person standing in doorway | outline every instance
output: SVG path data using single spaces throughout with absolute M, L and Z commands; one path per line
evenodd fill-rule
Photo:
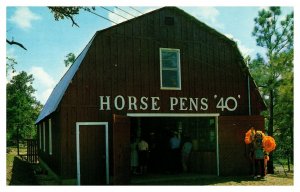
M 152 173 L 157 171 L 159 169 L 157 168 L 160 162 L 158 161 L 158 157 L 157 140 L 157 136 L 155 132 L 151 132 L 149 135 L 149 139 L 148 142 L 149 146 L 149 150 L 148 167 L 148 172 L 152 172 Z
M 170 151 L 170 161 L 171 159 L 170 165 L 171 167 L 170 171 L 173 173 L 179 172 L 180 167 L 180 142 L 181 142 L 179 138 L 178 137 L 178 133 L 175 131 L 174 131 L 172 136 L 169 141 L 171 153 Z
M 149 148 L 148 144 L 145 140 L 144 138 L 141 138 L 138 144 L 138 152 L 139 164 L 140 172 L 141 174 L 145 174 L 147 173 L 148 157 Z
M 138 163 L 138 144 L 136 138 L 133 138 L 133 140 L 131 144 L 131 170 L 132 174 L 136 175 L 137 173 L 139 164 Z
M 184 172 L 187 172 L 188 170 L 188 164 L 190 156 L 190 155 L 192 148 L 192 143 L 190 137 L 186 137 L 185 141 L 182 147 L 181 154 L 182 160 L 181 158 L 182 162 L 182 167 Z

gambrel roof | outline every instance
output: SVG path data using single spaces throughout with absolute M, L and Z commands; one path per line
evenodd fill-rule
M 90 48 L 92 43 L 96 36 L 100 34 L 101 32 L 109 30 L 117 26 L 140 19 L 140 18 L 150 14 L 153 14 L 163 10 L 168 9 L 173 11 L 178 14 L 182 15 L 189 18 L 193 22 L 202 28 L 221 39 L 225 40 L 227 42 L 236 49 L 236 57 L 238 58 L 238 62 L 244 74 L 249 75 L 254 86 L 256 87 L 254 80 L 251 76 L 242 56 L 238 49 L 236 42 L 233 41 L 225 36 L 214 29 L 201 22 L 194 17 L 190 15 L 182 10 L 176 7 L 165 7 L 158 9 L 140 16 L 124 22 L 102 30 L 98 31 L 93 37 L 80 54 L 76 59 L 72 66 L 69 69 L 61 79 L 52 92 L 42 110 L 36 121 L 37 124 L 52 113 L 56 111 L 69 85 L 84 59 L 87 53 Z M 262 105 L 265 109 L 265 104 L 260 95 L 259 97 L 260 102 Z M 258 89 L 255 89 L 254 92 L 259 95 Z

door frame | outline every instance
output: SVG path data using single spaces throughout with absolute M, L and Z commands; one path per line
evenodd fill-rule
M 81 185 L 81 181 L 80 176 L 81 176 L 80 171 L 80 126 L 94 126 L 96 125 L 105 126 L 105 133 L 106 157 L 106 184 L 109 184 L 109 152 L 108 133 L 108 122 L 76 122 L 76 151 L 77 155 L 76 159 L 77 163 L 77 185 Z
M 112 132 L 113 142 L 112 151 L 113 149 L 113 179 L 112 183 L 115 185 L 126 185 L 130 183 L 130 165 L 131 158 L 130 147 L 130 118 L 126 116 L 122 115 L 113 114 Z
M 221 175 L 220 174 L 220 170 L 219 153 L 219 141 L 218 126 L 219 128 L 218 117 L 221 115 L 218 113 L 127 113 L 127 116 L 130 117 L 215 117 L 215 122 L 216 140 L 216 160 L 217 172 L 217 176 Z

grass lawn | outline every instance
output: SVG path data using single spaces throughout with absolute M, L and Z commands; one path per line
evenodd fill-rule
M 228 177 L 206 176 L 201 175 L 197 174 L 188 174 L 170 175 L 172 174 L 156 175 L 136 176 L 132 177 L 130 185 L 198 185 L 221 186 L 286 186 L 290 186 L 294 184 L 294 176 L 293 171 L 285 173 L 282 166 L 278 165 L 275 165 L 275 174 L 270 174 L 265 177 L 265 179 L 255 179 L 249 176 L 247 177 L 242 177 L 234 176 Z M 6 185 L 60 185 L 50 176 L 46 174 L 34 175 L 33 167 L 39 166 L 37 165 L 32 165 L 23 160 L 21 157 L 17 156 L 17 152 L 16 148 L 12 148 L 8 154 L 7 152 L 6 181 Z
M 22 160 L 20 156 L 17 156 L 17 149 L 15 148 L 11 148 L 9 153 L 7 153 L 7 159 L 6 170 L 7 168 L 6 174 L 7 178 L 6 179 L 6 184 L 9 185 L 36 185 L 37 183 L 35 178 L 33 172 L 32 168 L 30 164 L 23 160 Z M 25 149 L 21 148 L 20 150 L 20 154 L 24 154 Z
M 17 148 L 13 147 L 9 149 L 9 153 L 7 153 L 6 162 L 6 170 L 7 168 L 6 175 L 6 184 L 9 185 L 59 185 L 59 183 L 49 175 L 45 174 L 34 174 L 34 169 L 38 167 L 40 165 L 27 163 L 24 159 L 17 155 Z M 20 148 L 20 154 L 26 154 L 26 148 Z

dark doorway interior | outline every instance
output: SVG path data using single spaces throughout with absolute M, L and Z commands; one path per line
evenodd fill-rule
M 140 138 L 144 138 L 149 145 L 150 153 L 149 151 L 148 168 L 148 172 L 161 174 L 173 172 L 178 173 L 182 172 L 180 152 L 178 157 L 179 162 L 176 169 L 172 168 L 172 162 L 176 161 L 170 152 L 170 139 L 174 132 L 178 135 L 181 141 L 181 147 L 185 140 L 189 138 L 193 145 L 188 164 L 188 171 L 191 172 L 203 174 L 216 174 L 216 124 L 215 117 L 136 117 L 131 118 L 131 143 L 133 143 Z M 132 152 L 130 157 L 133 158 Z

